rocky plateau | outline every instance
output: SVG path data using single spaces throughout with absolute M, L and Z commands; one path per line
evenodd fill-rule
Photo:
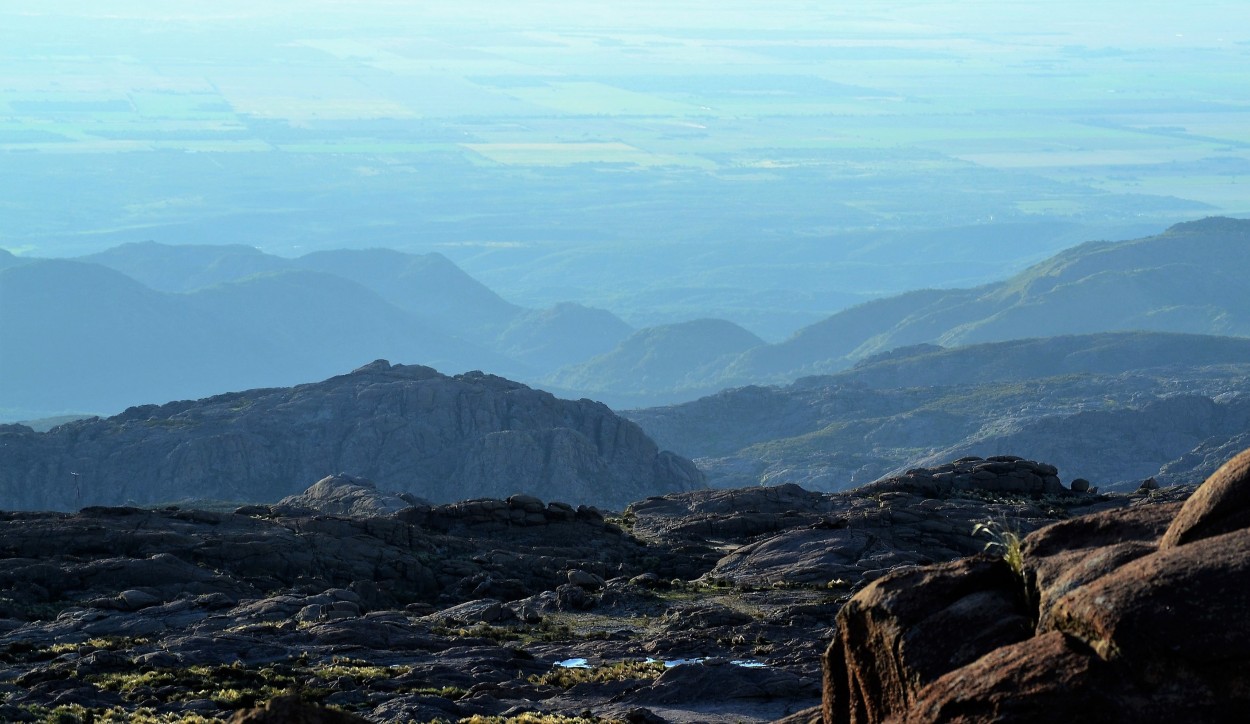
M 868 594 L 910 576 L 971 566 L 1002 572 L 995 556 L 979 556 L 1004 531 L 1028 537 L 1027 551 L 1065 530 L 1085 535 L 1091 519 L 1142 520 L 1127 546 L 1145 555 L 1144 530 L 1161 529 L 1194 485 L 1106 495 L 1060 479 L 1058 470 L 1044 463 L 1002 456 L 964 459 L 886 479 L 853 491 L 820 494 L 792 485 L 725 490 L 699 489 L 641 499 L 618 513 L 520 495 L 436 504 L 348 475 L 334 475 L 276 504 L 250 504 L 225 513 L 177 507 L 91 506 L 74 513 L 11 512 L 0 515 L 0 717 L 10 721 L 279 721 L 277 712 L 315 703 L 328 721 L 417 722 L 752 722 L 819 717 L 822 697 L 831 710 L 828 644 L 848 640 L 848 617 Z M 1023 636 L 1023 615 L 1007 620 L 1009 634 Z

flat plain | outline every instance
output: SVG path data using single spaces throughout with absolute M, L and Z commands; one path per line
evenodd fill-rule
M 510 300 L 535 306 L 569 300 L 606 307 L 640 326 L 710 315 L 729 318 L 772 340 L 859 300 L 921 286 L 960 286 L 997 279 L 1061 248 L 1092 238 L 1128 238 L 1202 215 L 1244 213 L 1250 142 L 1242 80 L 1250 36 L 1228 20 L 1244 12 L 1235 2 L 1214 2 L 1186 14 L 1165 6 L 1049 4 L 1047 13 L 983 3 L 885 2 L 866 7 L 824 8 L 803 3 L 631 3 L 628 8 L 584 8 L 550 1 L 513 9 L 481 1 L 414 7 L 378 0 L 348 5 L 327 1 L 310 3 L 165 3 L 158 12 L 143 4 L 9 3 L 0 12 L 0 247 L 24 254 L 71 256 L 126 242 L 244 243 L 287 256 L 325 248 L 384 246 L 417 252 L 440 250 Z M 935 275 L 941 242 L 888 262 L 865 260 L 897 234 L 987 227 L 999 231 Z M 1024 234 L 1028 250 L 993 251 Z

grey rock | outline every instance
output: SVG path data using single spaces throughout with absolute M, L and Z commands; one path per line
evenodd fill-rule
M 118 594 L 118 607 L 123 609 L 132 611 L 140 609 L 160 603 L 160 598 L 152 593 L 140 590 L 132 589 L 128 589 Z
M 132 408 L 112 418 L 83 420 L 41 434 L 11 425 L 4 428 L 5 464 L 0 467 L 0 506 L 12 509 L 64 509 L 76 506 L 207 498 L 245 502 L 273 502 L 332 471 L 347 470 L 396 492 L 442 502 L 477 497 L 502 497 L 517 494 L 618 508 L 649 495 L 703 487 L 703 476 L 691 462 L 659 449 L 636 424 L 619 417 L 599 402 L 564 400 L 509 380 L 476 372 L 447 377 L 428 367 L 393 365 L 380 360 L 343 376 L 292 388 L 251 390 L 199 400 Z M 392 510 L 399 504 L 396 499 L 327 483 L 328 492 L 302 504 L 333 506 L 337 510 Z
M 333 515 L 364 517 L 387 515 L 422 502 L 418 500 L 394 494 L 380 492 L 371 481 L 349 475 L 345 473 L 324 477 L 302 493 L 284 498 L 278 502 L 278 507 L 301 508 Z
M 498 621 L 506 615 L 511 615 L 511 610 L 503 607 L 499 601 L 488 599 L 469 601 L 433 614 L 430 619 L 438 621 L 446 625 L 468 625 L 478 623 L 489 623 Z
M 600 576 L 588 572 L 580 569 L 568 571 L 568 582 L 573 585 L 589 590 L 598 590 L 604 587 L 604 579 Z

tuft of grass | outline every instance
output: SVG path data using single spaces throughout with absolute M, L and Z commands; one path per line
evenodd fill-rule
M 465 689 L 453 686 L 444 686 L 442 687 L 425 687 L 416 689 L 411 692 L 417 694 L 440 697 L 455 701 L 467 696 L 469 692 Z
M 981 535 L 989 538 L 984 547 L 985 552 L 998 555 L 1006 562 L 1013 572 L 1021 581 L 1025 580 L 1023 555 L 1020 536 L 1014 531 L 1009 529 L 1004 524 L 991 520 L 975 525 L 972 533 L 974 537 Z
M 605 683 L 632 679 L 649 680 L 657 678 L 665 669 L 663 662 L 653 661 L 624 661 L 618 663 L 589 668 L 557 668 L 545 674 L 529 676 L 528 681 L 538 685 L 549 685 L 567 689 L 581 683 Z
M 342 677 L 350 678 L 358 684 L 378 680 L 395 678 L 411 672 L 411 667 L 395 666 L 378 666 L 356 661 L 336 662 L 323 666 L 313 667 L 311 670 L 314 675 L 322 679 L 336 679 Z
M 88 676 L 87 680 L 101 689 L 118 692 L 125 698 L 132 701 L 151 696 L 157 691 L 168 691 L 166 702 L 199 699 L 209 699 L 224 708 L 235 708 L 278 696 L 299 685 L 296 679 L 289 671 L 281 671 L 274 667 L 250 668 L 237 665 L 214 666 L 195 666 L 179 669 L 162 669 L 140 672 L 107 673 Z M 328 691 L 305 689 L 301 692 L 310 698 L 327 696 Z
M 220 724 L 222 720 L 214 718 L 208 718 L 197 714 L 167 713 L 160 713 L 148 708 L 129 711 L 118 707 L 106 708 L 90 708 L 77 704 L 70 704 L 50 708 L 39 705 L 25 705 L 18 708 L 28 716 L 28 720 L 48 724 Z

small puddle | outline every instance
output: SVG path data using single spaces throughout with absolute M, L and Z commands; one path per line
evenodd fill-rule
M 566 668 L 588 669 L 592 668 L 587 659 L 583 658 L 571 658 L 564 660 L 555 662 L 555 667 Z
M 645 663 L 663 663 L 666 669 L 684 665 L 698 664 L 703 662 L 703 658 L 674 659 L 672 660 L 660 660 L 652 658 L 648 658 Z
M 702 657 L 691 658 L 663 660 L 648 658 L 645 663 L 663 663 L 666 669 L 684 665 L 701 664 L 706 660 Z M 747 668 L 767 668 L 766 664 L 758 661 L 744 660 L 732 660 L 727 663 L 732 665 Z
M 649 657 L 645 662 L 649 664 L 662 663 L 666 669 L 686 665 L 701 664 L 705 661 L 704 657 L 662 660 Z M 559 668 L 578 669 L 589 669 L 593 667 L 586 658 L 571 658 L 555 662 L 554 666 Z M 730 660 L 729 664 L 745 668 L 768 668 L 767 664 L 758 661 L 746 660 Z

